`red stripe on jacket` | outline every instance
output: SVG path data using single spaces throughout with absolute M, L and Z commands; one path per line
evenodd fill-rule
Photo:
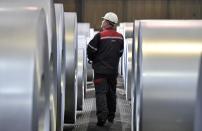
M 109 38 L 116 39 L 123 39 L 122 35 L 114 30 L 105 30 L 101 32 L 100 33 L 100 39 L 105 39 Z

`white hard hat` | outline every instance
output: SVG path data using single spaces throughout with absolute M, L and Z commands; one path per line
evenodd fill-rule
M 107 12 L 109 13 L 106 13 L 104 17 L 101 17 L 106 20 L 107 20 L 116 24 L 118 23 L 118 18 L 116 14 L 112 12 Z

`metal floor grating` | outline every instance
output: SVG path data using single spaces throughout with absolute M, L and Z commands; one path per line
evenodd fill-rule
M 117 90 L 117 110 L 115 119 L 113 124 L 106 123 L 104 127 L 97 127 L 96 124 L 97 121 L 96 116 L 95 97 L 94 96 L 95 92 L 92 87 L 91 89 L 87 91 L 87 98 L 85 98 L 84 103 L 84 110 L 82 111 L 77 112 L 77 120 L 76 124 L 70 125 L 65 124 L 64 131 L 130 131 L 131 129 L 131 124 L 130 126 L 131 118 L 131 113 L 130 102 L 125 100 L 124 92 L 123 89 L 120 89 L 120 85 Z

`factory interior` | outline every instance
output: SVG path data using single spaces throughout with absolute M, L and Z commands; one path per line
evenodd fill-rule
M 202 0 L 0 0 L 0 131 L 202 131 Z M 103 126 L 99 126 L 98 121 L 98 100 L 97 87 L 96 61 L 91 61 L 89 54 L 89 48 L 96 51 L 95 55 L 101 47 L 95 48 L 89 43 L 95 42 L 96 36 L 100 36 L 98 44 L 102 44 L 106 38 L 102 37 L 103 32 L 103 21 L 112 22 L 114 30 L 117 34 L 121 34 L 124 47 L 121 55 L 117 64 L 116 91 L 116 106 L 115 117 L 111 123 L 108 119 Z M 115 23 L 111 17 L 107 17 L 108 12 L 117 15 Z M 107 37 L 107 39 L 120 38 L 114 37 Z

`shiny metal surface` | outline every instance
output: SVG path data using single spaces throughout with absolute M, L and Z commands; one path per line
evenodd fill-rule
M 126 48 L 127 50 L 127 46 L 125 44 L 125 35 L 124 28 L 125 24 L 124 23 L 120 23 L 119 29 L 119 33 L 121 33 L 123 35 L 124 39 L 124 51 L 122 56 L 120 60 L 121 64 L 120 62 L 121 66 L 121 73 L 123 77 L 123 83 L 125 91 L 126 91 L 126 77 L 125 73 L 127 68 L 126 69 L 127 65 L 128 64 L 125 64 L 126 57 L 127 53 Z
M 78 82 L 77 89 L 78 93 L 77 100 L 77 110 L 83 110 L 84 98 L 84 80 L 85 82 L 84 77 L 84 59 L 85 61 L 84 56 L 84 50 L 86 49 L 82 48 L 78 48 L 78 69 L 77 76 Z
M 76 119 L 77 100 L 77 57 L 78 46 L 77 43 L 77 18 L 76 13 L 70 12 L 69 13 L 65 12 L 64 14 L 65 18 L 65 42 L 66 56 L 65 54 L 66 60 L 66 72 L 65 70 L 66 76 L 65 97 L 65 120 L 64 118 L 65 123 L 75 123 Z
M 1 0 L 0 2 L 0 6 L 2 10 L 6 9 L 7 8 L 11 8 L 9 9 L 16 8 L 21 8 L 30 9 L 34 9 L 38 7 L 43 8 L 45 12 L 46 16 L 47 27 L 48 35 L 49 51 L 49 57 L 51 54 L 52 50 L 54 50 L 52 46 L 54 46 L 53 42 L 54 43 L 56 43 L 56 35 L 55 18 L 55 14 L 54 9 L 53 0 Z
M 85 35 L 86 37 L 90 37 L 90 23 L 78 23 L 78 35 Z
M 118 72 L 122 77 L 123 75 L 123 66 L 122 68 L 123 64 L 123 57 L 125 55 L 122 55 L 122 58 L 121 56 L 119 63 Z M 123 34 L 124 30 L 123 32 L 123 26 L 120 25 L 123 23 L 120 23 L 119 27 L 118 25 L 116 29 L 117 31 L 117 32 L 121 33 L 123 36 L 124 32 Z M 132 37 L 131 36 L 131 38 L 132 38 Z
M 134 131 L 138 131 L 139 129 L 140 128 L 135 125 L 139 125 L 139 117 L 138 113 L 139 115 L 138 109 L 139 111 L 138 105 L 138 101 L 137 96 L 138 98 L 139 91 L 137 91 L 135 87 L 137 87 L 138 82 L 138 78 L 137 77 L 141 76 L 136 74 L 138 74 L 137 69 L 137 61 L 138 57 L 137 53 L 138 45 L 138 36 L 139 32 L 138 34 L 139 28 L 139 21 L 135 20 L 137 21 L 134 21 L 133 27 L 134 31 L 133 36 L 135 37 L 133 37 L 132 54 L 132 67 L 131 84 L 131 94 L 132 92 L 131 97 L 131 130 Z
M 90 36 L 90 24 L 88 23 L 78 23 L 78 47 L 80 48 L 84 48 L 84 78 L 83 76 L 84 82 L 84 95 L 85 97 L 87 86 L 87 55 L 86 51 L 87 45 L 87 41 Z
M 83 82 L 84 86 L 84 96 L 85 98 L 86 94 L 87 89 L 86 91 L 87 87 L 87 57 L 86 50 L 87 40 L 85 35 L 79 35 L 79 32 L 78 34 L 78 48 L 83 49 L 83 60 L 84 58 L 83 63 L 83 78 L 84 84 Z M 83 88 L 78 88 L 81 89 Z M 78 107 L 77 108 L 78 110 Z
M 125 41 L 125 45 L 124 43 L 126 50 L 124 51 L 128 52 L 126 54 L 125 60 L 125 64 L 127 64 L 125 71 L 125 80 L 126 84 L 125 82 L 126 88 L 126 98 L 127 100 L 131 100 L 131 92 L 132 94 L 131 90 L 132 86 L 131 88 L 132 78 L 131 80 L 132 76 L 132 48 L 133 44 L 132 46 L 133 43 L 132 38 L 127 38 Z
M 65 63 L 65 45 L 64 34 L 65 36 L 64 27 L 64 11 L 63 4 L 54 4 L 55 8 L 56 23 L 57 39 L 57 117 L 56 130 L 59 131 L 63 131 L 64 122 L 64 118 L 65 102 Z
M 45 14 L 40 8 L 24 9 L 26 8 L 1 8 L 0 13 L 0 80 L 0 130 L 3 131 L 50 131 L 50 125 L 49 102 L 49 91 L 50 87 L 49 82 L 48 57 L 48 45 Z
M 197 96 L 196 106 L 195 115 L 194 131 L 201 131 L 202 127 L 202 123 L 201 125 L 202 119 L 202 55 L 201 53 L 200 68 L 200 73 L 198 81 Z
M 139 56 L 140 76 L 140 83 L 137 87 L 137 90 L 141 90 L 140 94 L 142 93 L 141 99 L 138 101 L 143 105 L 140 105 L 141 109 L 140 116 L 141 121 L 139 126 L 141 131 L 174 131 L 172 130 L 181 131 L 193 131 L 194 123 L 196 95 L 198 83 L 199 75 L 199 70 L 200 56 L 202 52 L 202 21 L 183 20 L 150 20 L 146 21 L 141 21 L 139 36 L 139 45 L 138 45 L 141 50 L 139 50 Z
M 141 57 L 142 59 L 141 53 L 142 55 L 141 49 L 142 47 L 140 43 L 141 43 L 141 30 L 140 25 L 141 25 L 140 21 L 136 20 L 135 19 L 134 26 L 134 36 L 133 41 L 132 56 L 132 76 L 132 93 L 131 106 L 132 110 L 131 128 L 132 131 L 140 131 L 141 121 L 141 111 L 142 107 L 141 102 L 142 91 L 140 87 L 140 80 L 142 68 L 140 62 L 141 64 Z
M 57 77 L 57 54 L 56 35 L 55 14 L 53 0 L 1 0 L 0 3 L 0 8 L 3 10 L 7 8 L 11 8 L 9 9 L 16 8 L 32 9 L 39 8 L 43 8 L 45 12 L 46 16 L 46 21 L 48 38 L 48 42 L 49 60 L 50 80 L 51 89 L 50 90 L 50 96 L 49 94 L 50 99 L 50 103 L 51 121 L 51 130 L 54 131 L 56 130 L 56 125 L 57 101 Z
M 126 94 L 126 98 L 127 100 L 131 100 L 131 79 L 132 63 L 132 47 L 133 41 L 132 43 L 133 34 L 132 36 L 133 32 L 133 23 L 121 23 L 119 29 L 120 33 L 123 35 L 124 39 L 124 48 L 122 64 L 123 76 L 124 82 L 124 86 Z
M 133 23 L 131 22 L 126 22 L 128 23 L 124 23 L 124 34 L 125 32 L 124 36 L 126 39 L 129 38 L 133 38 Z

